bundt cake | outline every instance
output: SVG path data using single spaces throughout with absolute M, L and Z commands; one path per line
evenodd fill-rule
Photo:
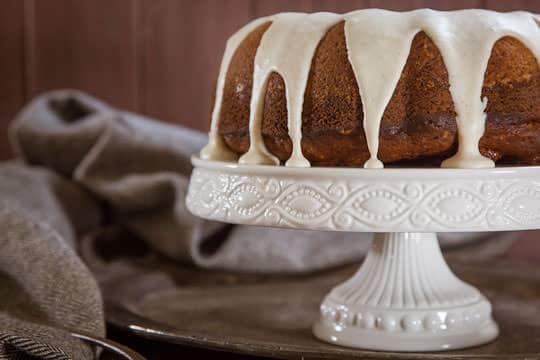
M 536 16 L 526 12 L 501 13 L 484 10 L 467 10 L 444 12 L 425 9 L 408 12 L 367 9 L 341 15 L 329 13 L 283 13 L 255 20 L 229 38 L 219 73 L 210 125 L 210 143 L 200 152 L 203 159 L 231 161 L 236 159 L 243 164 L 284 164 L 288 166 L 360 166 L 378 168 L 387 165 L 439 166 L 468 168 L 493 167 L 494 163 L 535 165 L 540 163 L 540 69 L 537 61 L 540 55 L 540 27 Z

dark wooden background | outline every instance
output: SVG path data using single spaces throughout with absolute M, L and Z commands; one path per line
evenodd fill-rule
M 212 90 L 225 42 L 229 35 L 253 18 L 281 11 L 326 11 L 343 12 L 366 7 L 379 7 L 400 10 L 427 7 L 440 9 L 487 8 L 502 10 L 522 9 L 540 12 L 540 0 L 288 0 L 1 0 L 0 21 L 0 160 L 11 156 L 6 136 L 8 123 L 25 102 L 43 91 L 60 88 L 77 88 L 88 92 L 116 106 L 143 113 L 162 120 L 181 124 L 199 129 L 205 129 L 207 124 Z

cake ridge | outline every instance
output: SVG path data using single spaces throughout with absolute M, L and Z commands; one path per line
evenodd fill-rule
M 218 133 L 218 125 L 223 97 L 223 92 L 226 78 L 230 63 L 235 52 L 238 47 L 248 34 L 256 28 L 268 20 L 268 17 L 262 17 L 254 20 L 245 25 L 230 37 L 227 41 L 224 54 L 221 62 L 216 86 L 215 99 L 211 115 L 209 138 L 208 144 L 200 151 L 200 157 L 203 159 L 225 161 L 237 160 L 236 154 L 227 148 L 222 139 Z
M 382 162 L 377 159 L 380 123 L 387 105 L 391 98 L 409 55 L 414 36 L 422 31 L 430 37 L 440 52 L 448 72 L 451 94 L 455 109 L 458 128 L 458 153 L 443 162 L 444 167 L 493 167 L 494 163 L 480 154 L 479 143 L 485 129 L 485 109 L 487 99 L 481 97 L 484 76 L 493 46 L 496 41 L 506 36 L 515 37 L 529 49 L 539 62 L 540 56 L 540 30 L 537 15 L 522 11 L 499 13 L 494 11 L 477 9 L 450 11 L 445 12 L 428 9 L 400 12 L 376 9 L 363 9 L 340 15 L 326 12 L 308 14 L 300 13 L 282 13 L 258 19 L 245 26 L 228 41 L 219 77 L 212 117 L 209 143 L 201 153 L 201 158 L 217 160 L 233 160 L 237 155 L 228 150 L 218 133 L 218 124 L 224 84 L 230 59 L 243 38 L 253 29 L 264 22 L 271 22 L 270 27 L 263 35 L 255 56 L 255 67 L 249 119 L 250 137 L 249 152 L 240 158 L 240 162 L 251 164 L 279 164 L 276 158 L 266 150 L 261 132 L 262 113 L 261 109 L 267 78 L 273 70 L 281 75 L 285 83 L 289 134 L 293 144 L 293 152 L 286 166 L 310 166 L 300 147 L 302 135 L 302 105 L 310 67 L 317 45 L 331 26 L 344 20 L 348 57 L 353 69 L 362 101 L 366 139 L 371 157 L 365 167 L 382 167 Z M 291 59 L 290 53 L 297 55 Z
M 306 14 L 300 13 L 283 13 L 273 19 L 269 29 L 265 32 L 259 45 L 255 59 L 255 70 L 253 76 L 253 87 L 250 108 L 250 139 L 254 139 L 250 144 L 249 151 L 240 158 L 238 162 L 249 164 L 256 163 L 279 164 L 279 160 L 268 152 L 265 148 L 261 133 L 263 100 L 267 82 L 271 72 L 276 72 L 282 77 L 285 84 L 288 115 L 288 129 L 293 145 L 292 154 L 285 166 L 309 167 L 309 161 L 302 155 L 301 142 L 302 106 L 313 56 L 320 41 L 330 27 L 337 23 L 342 18 L 338 15 L 329 13 Z M 291 48 L 287 46 L 289 42 L 295 45 Z

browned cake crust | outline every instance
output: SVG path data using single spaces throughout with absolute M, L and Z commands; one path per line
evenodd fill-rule
M 449 88 L 448 75 L 441 55 L 435 45 L 424 32 L 415 35 L 408 59 L 392 98 L 381 121 L 379 159 L 387 164 L 439 165 L 443 160 L 454 154 L 457 148 L 457 128 L 453 103 Z M 304 99 L 302 119 L 302 151 L 313 166 L 361 166 L 369 157 L 363 126 L 362 104 L 353 71 L 348 60 L 343 22 L 332 27 L 320 42 L 313 59 Z M 494 45 L 484 80 L 483 95 L 488 97 L 486 131 L 480 142 L 480 152 L 499 163 L 524 164 L 540 164 L 540 70 L 536 60 L 528 48 L 514 38 L 504 37 Z M 235 52 L 228 70 L 225 82 L 222 108 L 219 121 L 219 133 L 229 148 L 239 154 L 245 153 L 249 146 L 249 112 L 255 54 L 260 41 L 270 22 L 259 26 L 246 37 Z M 262 132 L 267 149 L 283 162 L 290 156 L 292 145 L 287 129 L 287 114 L 284 81 L 278 73 L 272 73 L 269 79 L 264 102 Z

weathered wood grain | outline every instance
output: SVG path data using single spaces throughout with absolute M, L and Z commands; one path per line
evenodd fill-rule
M 206 0 L 199 1 L 181 0 L 158 0 L 141 2 L 140 18 L 138 22 L 140 27 L 141 47 L 140 72 L 141 76 L 141 111 L 149 115 L 167 121 L 199 129 L 206 129 L 208 124 L 212 97 L 215 81 L 227 37 L 250 20 L 250 2 L 245 0 L 216 1 Z
M 30 0 L 26 17 L 28 38 L 26 62 L 28 98 L 47 90 L 61 88 L 78 88 L 101 98 L 117 106 L 132 110 L 137 110 L 138 94 L 136 63 L 136 47 L 134 13 L 136 3 L 132 0 L 51 0 L 47 1 Z
M 420 8 L 430 8 L 440 10 L 452 10 L 468 8 L 478 8 L 482 7 L 482 0 L 410 0 L 406 1 L 394 0 L 369 0 L 370 7 L 378 7 L 401 11 L 408 10 L 412 10 Z
M 536 0 L 483 0 L 483 7 L 499 11 L 525 10 L 538 13 L 540 10 L 540 1 Z
M 2 2 L 2 9 L 0 12 L 0 125 L 0 160 L 10 157 L 12 153 L 10 150 L 7 135 L 8 124 L 24 102 L 24 2 L 17 0 L 6 0 Z

